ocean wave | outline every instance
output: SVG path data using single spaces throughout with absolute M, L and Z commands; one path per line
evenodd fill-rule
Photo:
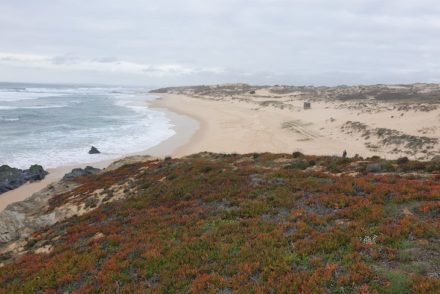
M 72 107 L 72 111 L 66 112 L 66 119 L 53 121 L 49 123 L 42 118 L 42 125 L 33 131 L 29 129 L 5 127 L 2 134 L 9 137 L 2 145 L 0 152 L 0 163 L 23 168 L 36 163 L 40 164 L 48 168 L 113 159 L 129 154 L 143 151 L 156 145 L 174 135 L 173 126 L 165 113 L 149 109 L 145 103 L 153 98 L 146 95 L 146 89 L 116 88 L 35 88 L 0 90 L 0 102 L 7 97 L 5 105 L 0 106 L 0 110 L 33 109 Z M 18 100 L 56 96 L 68 95 L 68 98 L 63 97 L 61 102 L 50 104 L 51 99 L 28 102 L 14 103 Z M 93 144 L 103 153 L 98 155 L 89 155 L 88 150 Z M 83 116 L 81 111 L 75 112 L 77 104 L 80 110 L 84 102 L 88 108 L 87 116 Z M 13 122 L 20 119 L 11 116 L 2 115 L 0 120 Z M 110 110 L 105 113 L 101 112 L 99 106 Z M 114 105 L 131 110 L 131 112 L 114 107 Z M 98 106 L 96 113 L 92 110 Z
M 145 106 L 128 106 L 134 110 L 133 114 L 128 114 L 123 112 L 119 115 L 115 113 L 109 113 L 109 117 L 116 120 L 117 124 L 90 126 L 86 128 L 76 129 L 69 124 L 57 124 L 49 128 L 41 129 L 37 132 L 19 138 L 15 137 L 14 142 L 6 142 L 0 151 L 0 163 L 23 168 L 36 163 L 40 164 L 48 168 L 85 163 L 92 163 L 98 161 L 115 159 L 125 155 L 146 150 L 156 145 L 174 135 L 173 126 L 166 114 L 159 111 L 149 109 Z M 88 150 L 92 145 L 97 147 L 103 154 L 89 155 Z M 32 148 L 19 148 L 15 146 L 32 146 Z M 13 151 L 14 156 L 7 155 Z
M 74 95 L 93 95 L 116 96 L 125 96 L 132 95 L 136 92 L 146 92 L 146 89 L 127 89 L 116 87 L 93 87 L 89 88 L 85 87 L 57 88 L 30 87 L 28 88 L 0 88 L 0 101 L 10 102 L 14 101 L 29 100 L 42 98 L 55 97 L 69 96 Z
M 12 102 L 26 100 L 30 100 L 42 98 L 52 97 L 56 97 L 65 95 L 66 94 L 56 93 L 37 93 L 24 91 L 22 92 L 14 92 L 8 91 L 10 92 L 2 91 L 4 92 L 0 92 L 0 102 Z
M 26 109 L 42 109 L 59 108 L 63 108 L 68 106 L 66 105 L 37 105 L 33 106 L 0 106 L 0 110 L 9 110 Z
M 47 168 L 54 168 L 62 166 L 84 163 L 91 163 L 99 161 L 115 159 L 130 153 L 140 152 L 155 146 L 175 134 L 168 124 L 156 123 L 147 127 L 143 126 L 128 128 L 124 127 L 117 132 L 113 130 L 109 130 L 98 132 L 69 134 L 69 137 L 76 137 L 73 142 L 61 142 L 56 138 L 66 138 L 66 133 L 52 134 L 52 138 L 47 138 L 43 140 L 50 144 L 44 149 L 39 149 L 38 151 L 22 150 L 15 153 L 13 158 L 0 155 L 0 162 L 16 167 L 23 168 L 35 163 L 41 164 Z M 92 145 L 97 147 L 102 153 L 95 155 L 89 155 L 88 150 Z M 42 138 L 29 141 L 30 144 L 37 144 L 42 142 Z M 83 141 L 80 147 L 76 141 Z M 71 143 L 77 147 L 68 146 L 67 143 Z
M 16 109 L 16 107 L 8 106 L 0 106 L 0 110 L 12 110 Z
M 0 121 L 4 121 L 9 122 L 18 121 L 21 119 L 17 118 L 10 118 L 0 117 Z
M 149 112 L 150 111 L 147 107 L 146 102 L 148 101 L 155 100 L 152 97 L 145 94 L 138 92 L 134 92 L 136 93 L 130 93 L 113 95 L 112 98 L 113 98 L 113 102 L 116 106 L 128 108 L 133 111 L 137 113 L 145 114 Z

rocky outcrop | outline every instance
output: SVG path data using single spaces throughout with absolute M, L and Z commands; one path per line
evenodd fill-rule
M 78 177 L 82 177 L 87 176 L 98 174 L 101 170 L 100 169 L 89 166 L 87 166 L 87 167 L 83 169 L 79 168 L 76 168 L 71 171 L 71 172 L 64 175 L 63 180 L 72 180 Z
M 96 147 L 92 146 L 88 153 L 91 154 L 99 154 L 101 153 Z
M 10 249 L 6 248 L 2 249 L 2 245 L 16 241 L 19 242 L 31 236 L 34 232 L 75 215 L 79 216 L 98 207 L 103 203 L 111 202 L 126 197 L 126 191 L 131 190 L 127 183 L 115 184 L 105 189 L 92 189 L 87 192 L 83 191 L 76 193 L 75 189 L 80 188 L 84 185 L 84 181 L 91 183 L 95 183 L 95 176 L 104 174 L 101 170 L 90 166 L 83 169 L 77 168 L 66 174 L 61 180 L 56 183 L 52 184 L 23 201 L 10 204 L 0 214 L 0 255 Z M 106 174 L 126 164 L 139 161 L 148 161 L 152 158 L 137 156 L 121 160 L 111 166 L 105 170 Z M 108 177 L 112 179 L 111 173 Z
M 48 172 L 44 170 L 42 166 L 38 165 L 32 165 L 29 169 L 25 170 L 9 167 L 8 165 L 0 166 L 0 194 L 1 194 L 19 187 L 27 182 L 31 182 L 43 180 L 48 173 Z
M 81 185 L 74 180 L 79 177 L 94 175 L 102 170 L 88 166 L 83 169 L 78 168 L 65 175 L 62 180 L 45 188 L 39 192 L 35 193 L 26 200 L 8 205 L 4 211 L 0 212 L 0 244 L 20 239 L 26 238 L 37 230 L 51 225 L 76 213 L 76 211 L 68 207 L 60 207 L 57 209 L 49 210 L 50 203 L 49 202 L 51 198 L 73 190 Z M 40 169 L 35 167 L 31 167 L 28 172 L 32 179 L 38 179 Z
M 79 186 L 79 184 L 71 182 L 61 181 L 56 184 L 50 185 L 39 192 L 34 194 L 29 198 L 23 201 L 10 204 L 0 214 L 0 243 L 4 243 L 19 239 L 25 238 L 37 230 L 55 223 L 61 219 L 59 214 L 55 211 L 48 213 L 43 213 L 47 210 L 49 199 L 55 195 L 67 192 Z

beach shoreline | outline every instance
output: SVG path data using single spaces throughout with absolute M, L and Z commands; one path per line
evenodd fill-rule
M 172 129 L 176 132 L 173 136 L 161 142 L 157 145 L 140 152 L 125 154 L 117 158 L 94 162 L 83 163 L 46 169 L 50 173 L 41 181 L 27 183 L 13 190 L 7 192 L 0 195 L 0 212 L 4 210 L 9 204 L 22 201 L 28 198 L 33 194 L 43 189 L 49 185 L 62 179 L 65 174 L 70 172 L 73 168 L 84 168 L 87 166 L 92 166 L 96 168 L 104 169 L 114 162 L 127 157 L 134 156 L 150 156 L 155 157 L 178 156 L 180 147 L 189 143 L 194 134 L 201 128 L 199 121 L 194 118 L 162 106 L 154 100 L 146 103 L 146 107 L 159 111 L 164 112 L 173 125 Z

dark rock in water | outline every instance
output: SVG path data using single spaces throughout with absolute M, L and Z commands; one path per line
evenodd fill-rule
M 80 177 L 94 175 L 100 172 L 101 171 L 100 169 L 89 166 L 87 166 L 87 167 L 83 169 L 79 168 L 76 168 L 71 171 L 71 172 L 64 175 L 63 180 L 72 180 L 78 177 Z
M 96 147 L 92 146 L 88 153 L 91 154 L 99 154 L 101 153 Z
M 48 172 L 44 170 L 42 166 L 38 165 L 32 165 L 29 169 L 25 170 L 10 167 L 6 165 L 2 165 L 4 166 L 0 166 L 0 194 L 1 194 L 19 187 L 29 181 L 31 182 L 43 180 L 48 173 Z

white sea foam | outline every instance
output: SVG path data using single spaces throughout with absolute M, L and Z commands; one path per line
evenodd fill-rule
M 26 106 L 1 106 L 0 104 L 0 110 L 9 110 L 26 109 L 45 109 L 56 108 L 60 108 L 67 107 L 67 105 L 61 105 L 51 104 L 47 104 L 49 105 L 44 105 Z
M 117 90 L 123 88 L 57 88 L 47 88 L 31 87 L 29 88 L 21 88 L 17 89 L 11 88 L 0 88 L 0 101 L 9 102 L 14 101 L 29 100 L 42 98 L 55 97 L 60 97 L 73 94 L 82 95 L 108 95 Z
M 142 151 L 152 147 L 167 139 L 176 133 L 171 129 L 172 125 L 162 112 L 152 113 L 151 119 L 140 120 L 136 125 L 124 126 L 117 128 L 109 128 L 104 130 L 96 129 L 90 129 L 87 131 L 78 131 L 69 133 L 69 135 L 80 141 L 89 142 L 82 147 L 68 148 L 64 142 L 66 134 L 61 131 L 54 132 L 46 134 L 46 138 L 40 138 L 37 136 L 29 140 L 28 144 L 47 144 L 47 149 L 41 150 L 36 155 L 35 151 L 18 151 L 16 155 L 10 159 L 5 159 L 7 164 L 17 167 L 24 168 L 36 162 L 41 164 L 48 168 L 52 168 L 67 165 L 90 162 L 95 162 L 110 159 L 114 159 L 123 155 Z M 89 155 L 88 150 L 92 145 L 96 147 L 104 153 L 94 155 Z
M 4 121 L 9 122 L 7 121 L 11 122 L 15 121 L 19 121 L 19 118 L 12 118 L 4 117 L 0 117 L 0 121 Z
M 75 120 L 80 122 L 84 119 L 91 119 L 86 117 L 82 117 L 80 113 L 73 113 L 69 110 L 55 110 L 53 111 L 65 111 L 75 116 L 70 124 L 59 121 L 30 130 L 24 129 L 18 126 L 2 129 L 8 135 L 13 131 L 20 135 L 11 135 L 14 142 L 6 146 L 7 142 L 3 145 L 7 150 L 3 150 L 0 142 L 0 163 L 26 169 L 29 165 L 37 163 L 49 168 L 118 158 L 127 154 L 139 152 L 151 148 L 175 134 L 172 129 L 173 125 L 165 114 L 159 111 L 148 109 L 144 103 L 151 98 L 130 89 L 118 88 L 78 88 L 72 89 L 28 88 L 16 95 L 31 93 L 58 96 L 65 95 L 69 96 L 66 103 L 70 104 L 75 103 L 80 104 L 90 97 L 83 95 L 102 96 L 110 98 L 109 102 L 113 101 L 115 105 L 129 109 L 133 112 L 112 112 L 100 117 L 108 118 L 112 122 L 107 125 L 91 125 L 86 128 L 76 128 Z M 49 107 L 58 108 L 65 107 L 65 104 L 37 105 L 20 106 L 12 102 L 13 106 L 0 106 L 0 109 L 6 110 L 32 108 L 36 110 Z M 26 123 L 26 119 L 3 116 L 0 120 L 14 124 L 14 118 L 17 124 Z M 97 147 L 102 153 L 97 155 L 89 155 L 88 150 L 92 145 Z M 5 91 L 0 92 L 0 100 Z M 92 103 L 90 107 L 95 107 Z
M 1 90 L 0 88 L 0 102 L 9 102 L 25 100 L 30 100 L 48 97 L 53 97 L 67 95 L 63 93 L 51 92 L 42 92 L 20 91 L 10 91 Z

